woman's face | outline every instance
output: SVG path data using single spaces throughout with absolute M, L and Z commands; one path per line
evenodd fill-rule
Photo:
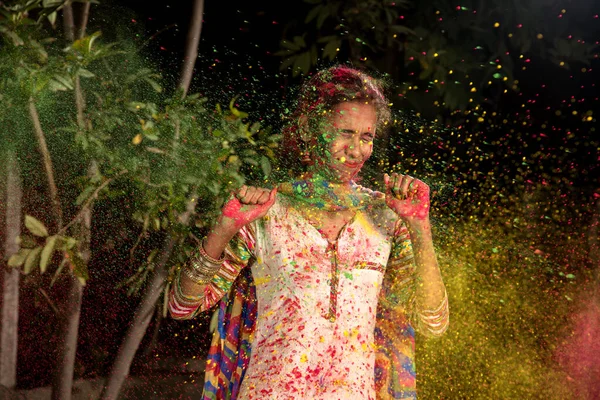
M 335 106 L 332 113 L 325 120 L 323 132 L 319 139 L 323 147 L 324 153 L 316 163 L 325 168 L 333 181 L 344 183 L 351 182 L 371 155 L 376 132 L 377 116 L 374 106 L 361 102 L 345 102 Z

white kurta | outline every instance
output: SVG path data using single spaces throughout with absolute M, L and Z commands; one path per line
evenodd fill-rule
M 343 227 L 336 243 L 330 243 L 296 210 L 289 205 L 289 197 L 278 195 L 277 200 L 264 219 L 253 224 L 255 239 L 254 255 L 257 261 L 251 266 L 256 289 L 258 314 L 250 361 L 238 399 L 375 399 L 374 374 L 375 355 L 374 348 L 374 330 L 376 319 L 377 301 L 385 269 L 390 253 L 397 217 L 385 204 L 382 198 L 373 199 L 371 207 L 357 212 L 352 220 Z

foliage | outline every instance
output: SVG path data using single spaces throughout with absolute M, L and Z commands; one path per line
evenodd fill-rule
M 423 2 L 403 0 L 394 2 L 382 0 L 304 0 L 312 6 L 305 19 L 305 32 L 296 32 L 291 40 L 281 40 L 281 50 L 276 54 L 284 58 L 281 70 L 292 69 L 292 75 L 307 74 L 322 61 L 350 62 L 389 74 L 396 80 L 404 82 L 398 89 L 398 93 L 409 100 L 414 108 L 420 111 L 430 110 L 432 106 L 439 111 L 464 109 L 477 105 L 505 90 L 518 90 L 517 67 L 530 58 L 550 62 L 561 68 L 568 68 L 569 63 L 589 64 L 596 46 L 584 41 L 569 40 L 577 30 L 563 22 L 558 29 L 548 22 L 549 15 L 561 14 L 562 3 L 555 1 L 546 2 L 541 11 L 533 1 L 511 3 L 510 12 L 506 12 L 505 2 L 497 0 L 491 2 L 465 1 L 458 5 L 443 1 Z
M 46 227 L 40 221 L 29 215 L 25 215 L 25 226 L 32 235 L 20 236 L 18 243 L 20 247 L 19 251 L 8 260 L 8 267 L 22 267 L 22 272 L 26 275 L 32 272 L 34 268 L 39 267 L 40 273 L 45 273 L 52 260 L 53 255 L 57 252 L 63 255 L 52 283 L 66 265 L 70 271 L 84 283 L 88 278 L 88 274 L 87 267 L 76 248 L 77 240 L 71 237 L 58 234 L 50 236 Z
M 58 163 L 75 167 L 78 173 L 58 177 L 61 185 L 80 188 L 70 200 L 74 210 L 71 221 L 60 231 L 48 234 L 42 222 L 28 216 L 30 231 L 40 239 L 22 238 L 22 248 L 10 265 L 21 266 L 27 274 L 39 263 L 40 272 L 46 271 L 56 251 L 64 255 L 56 273 L 70 260 L 71 270 L 83 280 L 87 279 L 87 270 L 77 252 L 71 227 L 98 198 L 122 194 L 111 190 L 117 182 L 123 182 L 136 198 L 130 215 L 140 225 L 140 236 L 131 253 L 136 250 L 138 244 L 152 232 L 175 236 L 185 241 L 190 227 L 179 218 L 190 205 L 199 202 L 204 208 L 201 218 L 191 218 L 197 226 L 203 227 L 232 189 L 244 183 L 247 175 L 263 181 L 270 173 L 270 163 L 278 138 L 258 124 L 247 122 L 247 114 L 238 109 L 233 98 L 228 107 L 210 104 L 210 100 L 193 94 L 182 100 L 181 92 L 165 93 L 160 83 L 160 75 L 142 61 L 137 49 L 126 42 L 103 43 L 100 32 L 95 32 L 62 48 L 43 22 L 47 3 L 29 1 L 25 12 L 23 2 L 11 7 L 2 6 L 4 19 L 0 20 L 2 44 L 0 52 L 1 121 L 19 127 L 16 131 L 20 140 L 28 140 L 21 135 L 32 135 L 32 123 L 26 112 L 29 99 L 40 108 L 40 122 L 46 132 L 57 132 L 51 139 L 56 141 L 55 147 L 60 149 Z M 76 123 L 73 90 L 76 77 L 81 79 L 81 86 L 87 98 L 84 127 Z M 149 249 L 150 256 L 140 267 L 142 279 L 152 269 L 151 263 L 156 250 Z M 99 167 L 95 174 L 88 176 L 85 167 L 93 159 Z M 51 2 L 53 13 L 63 2 Z M 28 19 L 32 15 L 40 15 L 37 21 Z M 137 289 L 144 280 L 135 280 Z M 44 235 L 34 227 L 45 229 Z

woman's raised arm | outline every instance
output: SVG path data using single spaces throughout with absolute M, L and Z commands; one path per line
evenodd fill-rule
M 193 318 L 199 312 L 212 308 L 229 289 L 242 268 L 246 266 L 252 256 L 255 241 L 254 234 L 251 224 L 266 214 L 275 201 L 276 189 L 271 190 L 252 187 L 242 186 L 226 204 L 223 208 L 221 215 L 211 231 L 201 243 L 197 252 L 191 257 L 183 268 L 177 272 L 169 300 L 169 308 L 171 316 L 176 319 L 186 319 Z
M 420 330 L 432 336 L 441 335 L 447 329 L 449 318 L 447 294 L 441 275 L 433 246 L 431 226 L 429 218 L 430 201 L 429 196 L 429 187 L 423 182 L 407 175 L 393 174 L 389 177 L 386 173 L 384 180 L 386 187 L 386 203 L 404 222 L 408 230 L 412 249 L 412 257 L 414 257 L 416 286 L 416 309 L 419 320 Z

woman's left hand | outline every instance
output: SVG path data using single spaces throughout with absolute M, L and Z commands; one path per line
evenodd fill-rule
M 398 216 L 408 222 L 414 222 L 427 221 L 430 207 L 430 191 L 428 185 L 418 179 L 405 175 L 394 173 L 392 175 L 384 174 L 384 181 L 386 188 L 386 196 L 385 194 L 386 203 Z

